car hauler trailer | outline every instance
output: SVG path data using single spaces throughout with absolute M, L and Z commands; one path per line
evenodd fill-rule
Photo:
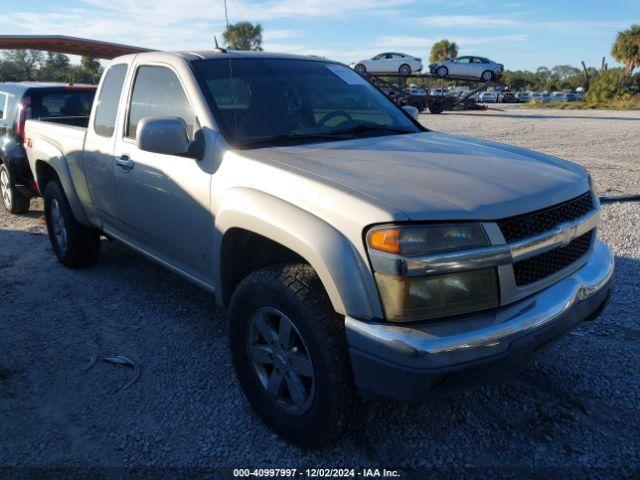
M 426 88 L 428 92 L 426 97 L 415 98 L 411 95 L 398 96 L 393 100 L 403 105 L 410 105 L 416 107 L 421 112 L 427 109 L 433 114 L 438 114 L 444 111 L 450 111 L 455 109 L 470 110 L 481 109 L 473 98 L 473 95 L 486 90 L 491 86 L 497 85 L 498 81 L 490 81 L 486 82 L 478 79 L 463 77 L 448 77 L 446 78 L 436 77 L 430 74 L 412 74 L 399 77 L 397 75 L 381 74 L 373 74 L 365 73 L 364 76 L 372 83 L 380 89 L 386 92 L 392 89 L 400 89 L 390 81 L 396 78 L 400 78 L 404 79 L 409 78 L 422 79 L 427 81 Z M 432 82 L 439 81 L 440 91 L 444 93 L 444 80 L 454 80 L 477 83 L 477 87 L 466 92 L 459 97 L 455 97 L 443 95 L 431 95 L 431 88 Z

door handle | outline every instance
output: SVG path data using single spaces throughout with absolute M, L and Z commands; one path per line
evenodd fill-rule
M 116 157 L 115 162 L 117 166 L 121 168 L 122 171 L 127 172 L 130 170 L 134 168 L 134 163 L 130 158 L 128 155 L 124 154 L 122 156 Z

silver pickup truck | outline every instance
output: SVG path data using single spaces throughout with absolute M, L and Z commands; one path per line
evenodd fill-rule
M 612 251 L 595 237 L 600 208 L 586 170 L 572 163 L 521 148 L 430 131 L 355 72 L 340 64 L 322 58 L 217 50 L 205 52 L 147 53 L 117 58 L 104 73 L 87 127 L 32 120 L 25 125 L 28 159 L 44 197 L 46 221 L 53 250 L 64 266 L 77 268 L 97 261 L 102 235 L 120 241 L 214 294 L 220 305 L 228 309 L 230 347 L 238 379 L 250 403 L 266 423 L 289 440 L 304 445 L 321 445 L 346 428 L 361 395 L 418 401 L 505 378 L 521 369 L 530 358 L 585 320 L 595 320 L 608 299 L 613 268 Z

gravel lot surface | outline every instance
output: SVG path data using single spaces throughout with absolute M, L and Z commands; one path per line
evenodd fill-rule
M 114 242 L 105 242 L 100 262 L 87 269 L 71 272 L 58 264 L 51 251 L 41 216 L 42 203 L 38 200 L 27 217 L 13 217 L 0 210 L 0 478 L 71 478 L 73 472 L 93 478 L 116 478 L 133 468 L 144 478 L 194 478 L 190 469 L 220 467 L 395 467 L 411 478 L 446 478 L 450 476 L 604 478 L 638 478 L 640 455 L 640 203 L 605 205 L 601 235 L 614 249 L 618 266 L 615 295 L 603 315 L 562 340 L 511 382 L 420 405 L 366 401 L 353 431 L 335 446 L 318 451 L 305 451 L 289 446 L 265 428 L 249 409 L 234 376 L 227 347 L 225 315 L 208 294 Z M 640 117 L 639 113 L 524 110 L 424 115 L 423 122 L 434 129 L 508 142 L 559 155 L 590 167 L 602 191 L 640 191 Z M 125 366 L 99 362 L 87 372 L 81 370 L 93 355 L 126 355 L 140 363 L 141 378 L 127 390 L 122 388 L 135 372 Z M 208 478 L 227 478 L 229 470 L 199 472 Z M 80 469 L 61 474 L 56 468 Z
M 508 143 L 540 151 L 576 162 L 588 168 L 592 175 L 601 194 L 613 195 L 632 191 L 640 194 L 640 111 L 559 110 L 543 109 L 527 109 L 511 104 L 492 105 L 489 111 L 451 112 L 438 115 L 421 115 L 422 123 L 431 129 Z

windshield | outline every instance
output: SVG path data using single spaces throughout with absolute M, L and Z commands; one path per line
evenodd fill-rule
M 341 140 L 366 136 L 414 133 L 422 131 L 404 113 L 383 94 L 351 69 L 339 64 L 309 60 L 245 58 L 202 60 L 192 62 L 195 74 L 202 87 L 225 137 L 232 144 L 239 147 L 251 147 L 295 141 L 320 141 Z

